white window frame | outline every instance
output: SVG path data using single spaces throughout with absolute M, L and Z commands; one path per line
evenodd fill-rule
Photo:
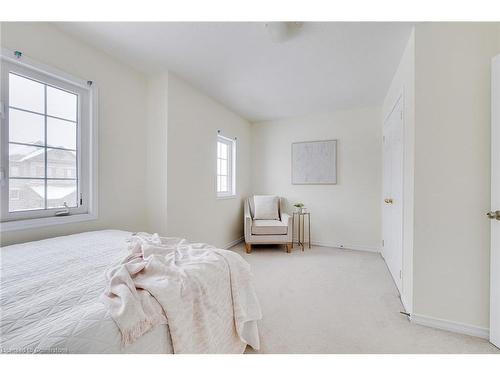
M 2 88 L 0 92 L 0 119 L 1 123 L 0 140 L 1 149 L 0 172 L 0 231 L 2 232 L 92 220 L 98 218 L 97 179 L 98 174 L 97 165 L 98 134 L 97 123 L 97 100 L 98 90 L 95 83 L 76 78 L 64 72 L 38 62 L 22 55 L 17 57 L 13 51 L 2 49 L 0 59 L 0 81 Z M 77 196 L 78 207 L 70 208 L 70 216 L 55 216 L 55 212 L 62 208 L 9 212 L 9 193 L 8 185 L 9 181 L 8 130 L 8 78 L 10 72 L 79 94 L 77 152 L 77 163 L 79 190 L 81 194 L 82 204 L 80 204 L 80 196 Z
M 216 151 L 216 195 L 217 199 L 221 199 L 236 198 L 236 140 L 222 136 L 223 135 L 217 134 Z M 218 150 L 218 144 L 219 142 L 227 145 L 228 149 L 228 173 L 227 178 L 228 190 L 223 192 L 218 192 L 218 179 L 219 175 L 217 171 L 217 164 L 219 159 Z

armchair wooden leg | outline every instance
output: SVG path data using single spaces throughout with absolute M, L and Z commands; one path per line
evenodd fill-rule
M 286 245 L 287 249 L 287 253 L 291 253 L 292 245 L 292 243 L 287 243 Z
M 245 243 L 246 251 L 247 254 L 250 254 L 251 252 L 251 246 L 253 246 L 249 243 Z

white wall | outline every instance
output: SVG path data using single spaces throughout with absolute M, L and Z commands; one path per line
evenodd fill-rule
M 4 245 L 77 232 L 107 228 L 115 228 L 131 230 L 140 230 L 146 226 L 146 211 L 144 207 L 145 193 L 146 133 L 138 129 L 145 129 L 146 95 L 146 82 L 144 76 L 124 65 L 117 62 L 105 54 L 63 33 L 53 26 L 45 23 L 7 23 L 2 23 L 1 43 L 3 47 L 13 50 L 19 50 L 29 57 L 67 72 L 83 79 L 93 80 L 99 88 L 99 219 L 95 221 L 11 232 L 1 234 L 1 244 Z
M 163 73 L 153 77 L 149 77 L 147 89 L 147 157 L 146 174 L 147 172 L 146 185 L 147 230 L 151 232 L 155 232 L 165 236 L 167 232 L 167 149 L 168 123 L 168 73 Z
M 455 23 L 425 23 L 416 25 L 415 38 L 415 80 L 416 84 L 415 93 L 416 110 L 414 268 L 414 313 L 485 328 L 489 327 L 489 242 L 490 224 L 485 215 L 490 205 L 490 59 L 499 52 L 498 25 L 493 24 Z
M 289 202 L 288 211 L 292 210 L 291 204 L 302 201 L 311 212 L 312 241 L 320 244 L 379 251 L 381 242 L 381 130 L 380 123 L 381 113 L 379 108 L 364 108 L 303 117 L 257 123 L 252 125 L 252 178 L 254 194 L 274 194 L 284 196 Z M 337 157 L 338 181 L 337 185 L 291 185 L 291 144 L 296 141 L 338 139 Z
M 188 238 L 193 241 L 202 241 L 218 246 L 224 246 L 233 241 L 240 239 L 243 235 L 243 200 L 250 192 L 250 124 L 209 97 L 201 93 L 170 72 L 168 78 L 168 166 L 167 170 L 168 194 L 167 230 L 169 235 Z M 226 137 L 237 137 L 236 174 L 236 187 L 237 197 L 230 199 L 216 199 L 216 139 L 219 128 Z
M 403 102 L 404 146 L 404 150 L 403 199 L 404 203 L 403 216 L 403 253 L 402 276 L 402 284 L 401 299 L 405 307 L 406 311 L 411 313 L 413 308 L 413 249 L 414 227 L 414 181 L 415 127 L 415 39 L 413 30 L 410 36 L 399 64 L 383 103 L 382 110 L 382 126 L 384 121 L 391 112 L 398 99 L 402 96 Z

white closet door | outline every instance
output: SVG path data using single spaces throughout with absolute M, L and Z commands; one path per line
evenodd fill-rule
M 390 272 L 400 293 L 401 293 L 402 275 L 403 219 L 403 105 L 401 97 L 384 123 L 383 168 L 383 237 L 384 242 L 382 254 L 386 262 Z
M 500 346 L 500 54 L 492 60 L 492 112 L 491 135 L 492 142 L 491 147 L 491 211 L 487 214 L 491 221 L 491 241 L 490 300 L 490 341 L 499 348 Z

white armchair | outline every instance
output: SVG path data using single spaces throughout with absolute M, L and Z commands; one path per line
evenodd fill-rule
M 252 196 L 245 200 L 244 213 L 244 227 L 246 251 L 247 253 L 251 253 L 252 244 L 282 244 L 286 245 L 287 253 L 290 253 L 292 248 L 292 217 L 281 210 L 281 198 L 278 198 L 278 208 L 279 220 L 264 220 L 254 219 L 255 215 L 254 197 Z

